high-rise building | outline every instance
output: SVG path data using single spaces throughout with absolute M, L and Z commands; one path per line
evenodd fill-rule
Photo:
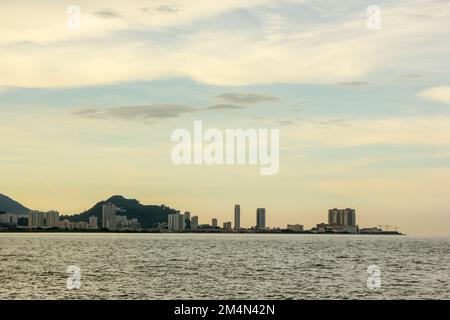
M 89 229 L 89 226 L 87 222 L 85 221 L 78 221 L 80 222 L 75 222 L 74 225 L 75 225 L 75 229 L 86 230 L 84 229 Z
M 178 224 L 179 214 L 178 212 L 176 213 L 174 213 L 168 214 L 168 230 L 177 230 L 178 228 L 179 222 Z
M 98 229 L 98 220 L 96 216 L 93 216 L 89 217 L 89 229 Z
M 259 229 L 265 229 L 266 227 L 266 213 L 265 208 L 258 208 L 257 211 L 256 224 L 256 228 Z
M 168 229 L 171 230 L 177 230 L 177 231 L 186 229 L 185 228 L 185 222 L 184 220 L 185 216 L 178 211 L 179 212 L 173 213 L 168 215 Z
M 345 225 L 350 226 L 356 226 L 356 213 L 355 209 L 347 208 L 346 210 L 347 214 L 347 218 L 346 220 L 347 224 Z
M 185 217 L 184 214 L 180 214 L 179 217 L 179 221 L 178 230 L 184 230 L 186 225 Z
M 9 213 L 1 212 L 0 213 L 0 224 L 13 225 L 17 225 L 18 221 L 18 215 Z
M 63 219 L 65 220 L 61 220 L 60 223 L 60 228 L 63 229 L 74 229 L 72 228 L 71 227 L 71 222 L 67 219 Z
M 335 208 L 333 209 L 329 209 L 328 212 L 328 224 L 331 225 L 356 226 L 356 216 L 355 209 L 348 208 L 344 209 L 339 209 Z
M 51 211 L 44 213 L 44 226 L 48 228 L 58 228 L 59 226 L 59 213 L 56 211 Z
M 232 223 L 230 222 L 224 222 L 223 225 L 223 229 L 226 230 L 231 230 L 232 228 Z
M 31 228 L 39 228 L 43 226 L 43 217 L 41 212 L 37 211 L 30 211 L 28 214 L 28 227 Z
M 102 228 L 108 229 L 112 229 L 113 220 L 115 220 L 116 214 L 119 210 L 118 206 L 117 208 L 113 203 L 108 202 L 108 203 L 103 205 L 102 208 Z
M 328 212 L 328 224 L 331 225 L 338 224 L 338 209 L 334 208 L 335 209 L 329 209 Z
M 191 228 L 198 228 L 199 224 L 199 221 L 198 216 L 193 216 L 191 219 Z
M 218 225 L 218 220 L 215 218 L 213 218 L 212 221 L 212 227 L 216 228 Z
M 59 223 L 59 213 L 56 211 L 43 212 L 37 211 L 30 211 L 28 215 L 28 227 L 33 229 L 38 228 L 59 228 L 60 224 Z
M 128 220 L 126 215 L 117 215 L 117 212 L 125 212 L 125 210 L 116 206 L 112 203 L 108 202 L 102 206 L 102 228 L 115 231 L 118 230 L 135 230 L 140 227 L 138 223 L 133 223 L 132 218 L 132 220 Z
M 240 205 L 238 204 L 235 205 L 234 214 L 234 229 L 240 229 Z
M 190 212 L 186 211 L 184 214 L 184 220 L 185 224 L 184 228 L 187 229 L 191 229 L 191 221 Z

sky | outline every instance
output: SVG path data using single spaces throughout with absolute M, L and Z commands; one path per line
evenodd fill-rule
M 266 207 L 269 227 L 303 224 L 307 228 L 326 221 L 328 208 L 355 208 L 359 226 L 391 225 L 408 234 L 450 235 L 450 0 L 373 1 L 357 0 L 328 1 L 316 0 L 219 0 L 144 0 L 36 1 L 17 0 L 0 4 L 0 191 L 34 210 L 57 210 L 62 214 L 76 214 L 115 194 L 137 199 L 146 204 L 164 204 L 200 216 L 200 223 L 209 223 L 214 216 L 221 223 L 233 220 L 234 204 L 241 204 L 241 225 L 249 227 L 256 224 L 256 207 Z M 258 165 L 174 165 L 170 157 L 172 148 L 171 133 L 178 128 L 192 129 L 195 120 L 203 121 L 203 127 L 223 130 L 237 128 L 280 129 L 280 165 L 278 175 L 260 176 Z M 367 7 L 378 5 L 381 19 L 379 29 L 369 28 Z

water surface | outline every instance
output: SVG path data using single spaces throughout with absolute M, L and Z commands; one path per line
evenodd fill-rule
M 0 233 L 0 299 L 239 299 L 450 299 L 450 238 L 426 238 L 403 236 L 349 236 L 327 235 L 235 234 L 123 234 L 101 233 L 95 234 L 73 233 Z M 77 290 L 67 290 L 66 285 L 68 275 L 66 271 L 69 264 L 81 267 L 81 288 Z M 374 290 L 367 289 L 367 268 L 371 265 L 379 266 L 381 273 L 381 288 Z

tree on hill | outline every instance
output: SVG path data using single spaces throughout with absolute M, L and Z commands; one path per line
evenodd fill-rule
M 120 195 L 115 195 L 104 201 L 99 202 L 90 209 L 82 213 L 71 216 L 63 216 L 62 219 L 68 219 L 73 222 L 84 221 L 88 221 L 89 217 L 94 216 L 98 218 L 98 225 L 102 226 L 102 206 L 109 202 L 125 210 L 125 213 L 118 213 L 118 214 L 127 216 L 128 219 L 137 218 L 142 227 L 147 228 L 156 226 L 159 223 L 166 223 L 168 219 L 168 214 L 174 213 L 177 211 L 164 205 L 142 205 L 137 199 L 127 199 Z

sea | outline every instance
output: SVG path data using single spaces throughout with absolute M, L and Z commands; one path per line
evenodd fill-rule
M 224 299 L 240 300 L 251 299 L 450 299 L 450 237 L 426 237 L 373 235 L 242 234 L 146 233 L 0 233 L 0 299 Z

